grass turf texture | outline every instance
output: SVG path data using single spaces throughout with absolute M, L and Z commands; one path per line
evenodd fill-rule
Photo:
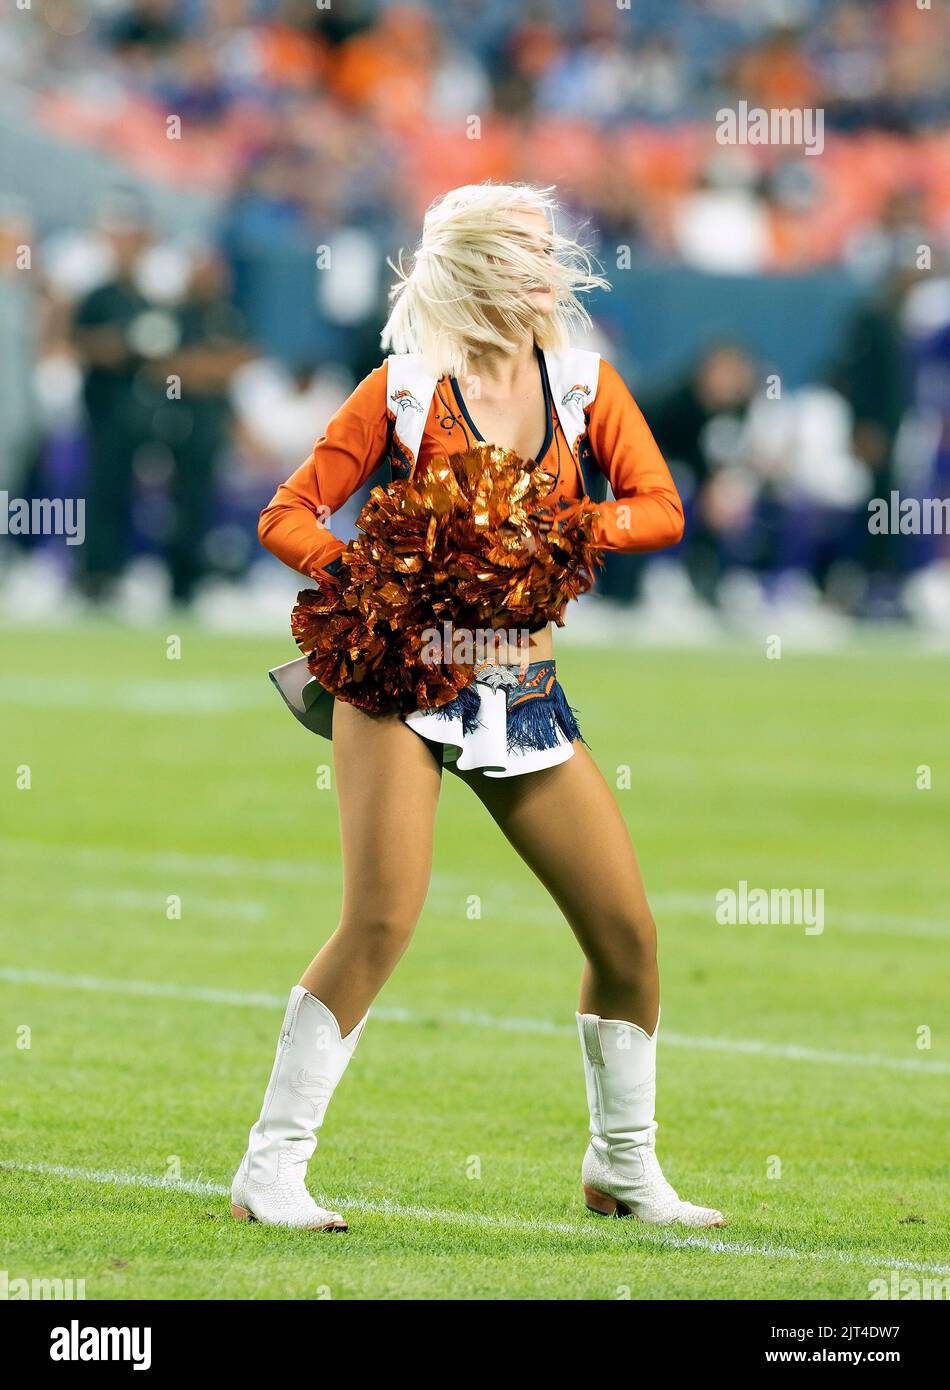
M 665 999 L 660 1052 L 659 1153 L 682 1195 L 723 1207 L 731 1221 L 723 1232 L 663 1231 L 586 1215 L 578 1186 L 587 1120 L 573 1015 L 580 958 L 567 928 L 466 788 L 445 777 L 432 892 L 412 948 L 381 997 L 357 1057 L 333 1103 L 311 1174 L 311 1188 L 330 1205 L 349 1202 L 350 1234 L 329 1238 L 233 1223 L 218 1192 L 116 1183 L 92 1175 L 131 1174 L 228 1184 L 261 1099 L 287 990 L 334 924 L 340 899 L 335 794 L 316 785 L 330 748 L 297 727 L 267 686 L 264 669 L 291 654 L 283 641 L 238 640 L 182 629 L 182 659 L 167 660 L 164 634 L 91 626 L 60 633 L 0 632 L 4 762 L 0 843 L 5 909 L 1 963 L 3 1265 L 10 1278 L 83 1278 L 91 1298 L 867 1298 L 869 1281 L 904 1261 L 950 1269 L 947 1181 L 948 786 L 947 659 L 889 646 L 767 660 L 762 650 L 559 652 L 559 672 L 607 779 L 629 764 L 633 786 L 617 792 L 634 834 L 659 922 Z M 716 925 L 714 894 L 743 880 L 751 885 L 824 888 L 826 928 Z M 918 765 L 933 767 L 934 790 L 915 788 Z M 933 1029 L 933 1048 L 917 1050 L 919 1026 Z M 166 916 L 169 896 L 181 897 L 181 920 Z M 15 787 L 20 766 L 30 766 L 31 789 Z M 481 920 L 467 916 L 470 894 L 481 897 Z

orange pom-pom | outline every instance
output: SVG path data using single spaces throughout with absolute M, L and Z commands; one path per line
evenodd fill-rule
M 412 478 L 373 489 L 356 522 L 360 534 L 345 548 L 338 578 L 301 593 L 292 616 L 292 632 L 318 682 L 341 699 L 373 713 L 437 708 L 450 702 L 474 677 L 474 661 L 458 661 L 451 652 L 432 659 L 433 635 L 449 624 L 454 631 L 484 633 L 500 629 L 535 629 L 552 621 L 561 625 L 567 601 L 590 589 L 600 557 L 590 543 L 592 512 L 576 502 L 554 511 L 549 501 L 550 475 L 510 451 L 483 444 L 463 453 L 419 464 Z

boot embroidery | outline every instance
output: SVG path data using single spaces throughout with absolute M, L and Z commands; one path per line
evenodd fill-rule
M 305 1068 L 301 1068 L 290 1086 L 291 1091 L 312 1107 L 315 1124 L 320 1121 L 327 1108 L 334 1088 L 330 1078 L 324 1075 L 311 1075 Z

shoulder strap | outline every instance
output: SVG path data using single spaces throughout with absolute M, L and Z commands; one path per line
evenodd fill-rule
M 390 466 L 392 470 L 395 456 L 401 471 L 410 472 L 417 458 L 438 378 L 425 369 L 418 354 L 392 354 L 387 359 L 387 412 L 390 419 L 394 443 L 390 458 Z
M 586 493 L 594 501 L 602 501 L 606 494 L 606 481 L 587 439 L 587 414 L 596 397 L 599 376 L 600 354 L 589 350 L 572 348 L 561 352 L 544 352 L 553 400 L 560 424 L 572 453 L 581 468 Z

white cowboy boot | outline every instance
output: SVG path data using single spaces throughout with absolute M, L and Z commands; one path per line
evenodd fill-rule
M 248 1147 L 231 1187 L 232 1215 L 239 1220 L 257 1220 L 264 1224 L 324 1231 L 345 1231 L 348 1225 L 340 1214 L 320 1208 L 305 1186 L 306 1166 L 317 1145 L 316 1132 L 320 1129 L 328 1103 L 351 1058 L 366 1021 L 366 1015 L 344 1039 L 334 1014 L 299 984 L 291 992 L 278 1043 L 276 1057 L 259 1119 L 250 1131 Z
M 628 1022 L 602 1019 L 593 1014 L 577 1014 L 590 1116 L 591 1141 L 582 1165 L 585 1204 L 594 1213 L 610 1216 L 632 1215 L 646 1223 L 663 1225 L 679 1222 L 692 1227 L 722 1226 L 726 1222 L 721 1212 L 682 1201 L 663 1175 L 655 1151 L 655 1081 L 657 1029 L 651 1038 L 642 1028 Z

